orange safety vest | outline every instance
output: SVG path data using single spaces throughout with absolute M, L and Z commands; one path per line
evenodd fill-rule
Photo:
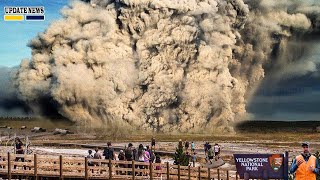
M 296 171 L 296 180 L 316 180 L 316 174 L 308 169 L 310 168 L 308 167 L 313 166 L 315 169 L 316 167 L 316 157 L 312 155 L 310 156 L 308 161 L 306 162 L 303 157 L 304 156 L 300 155 L 296 157 L 296 161 L 300 160 L 300 159 L 304 161 L 303 163 L 299 165 L 297 170 Z

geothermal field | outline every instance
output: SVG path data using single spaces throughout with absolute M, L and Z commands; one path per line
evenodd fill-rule
M 235 171 L 233 155 L 239 153 L 245 154 L 264 153 L 276 154 L 288 151 L 290 160 L 301 153 L 301 142 L 308 141 L 311 143 L 311 152 L 314 153 L 320 150 L 320 143 L 319 138 L 320 134 L 320 130 L 308 128 L 308 126 L 320 125 L 320 123 L 314 122 L 298 122 L 294 123 L 276 122 L 267 122 L 268 126 L 265 125 L 266 122 L 247 122 L 240 124 L 236 127 L 236 131 L 232 134 L 190 134 L 167 133 L 168 134 L 158 133 L 150 134 L 137 131 L 128 134 L 122 131 L 112 131 L 104 129 L 86 129 L 76 128 L 73 123 L 62 121 L 59 123 L 53 123 L 48 120 L 29 119 L 29 123 L 24 119 L 13 119 L 0 122 L 0 132 L 2 145 L 0 149 L 1 153 L 13 152 L 13 139 L 15 136 L 22 138 L 24 143 L 27 143 L 26 138 L 30 144 L 28 150 L 29 154 L 48 155 L 60 155 L 74 157 L 85 157 L 89 149 L 93 150 L 96 148 L 103 149 L 110 140 L 118 155 L 120 149 L 124 149 L 130 141 L 136 148 L 140 144 L 149 145 L 152 137 L 156 137 L 156 150 L 161 156 L 162 162 L 168 162 L 173 165 L 173 157 L 179 140 L 193 142 L 195 143 L 195 151 L 197 154 L 197 159 L 196 166 L 206 166 L 204 150 L 204 143 L 209 141 L 211 145 L 218 143 L 221 147 L 221 157 L 225 163 L 219 169 Z M 30 132 L 34 125 L 41 125 L 47 132 Z M 72 133 L 64 134 L 54 134 L 56 128 L 67 129 Z M 306 128 L 297 128 L 301 123 L 305 124 Z M 22 126 L 27 126 L 26 129 L 21 129 Z M 117 137 L 112 133 L 118 133 Z M 280 126 L 287 126 L 285 129 Z M 255 127 L 256 131 L 251 128 Z M 39 122 L 47 122 L 42 124 Z

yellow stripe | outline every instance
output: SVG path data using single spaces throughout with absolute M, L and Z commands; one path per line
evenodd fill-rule
M 22 15 L 4 15 L 4 20 L 7 21 L 23 21 L 24 20 L 24 16 Z

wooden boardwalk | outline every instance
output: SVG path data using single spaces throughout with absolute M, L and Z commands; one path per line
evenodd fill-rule
M 0 176 L 9 179 L 19 176 L 28 177 L 34 179 L 40 179 L 40 177 L 51 177 L 55 179 L 115 179 L 131 179 L 170 180 L 194 180 L 217 179 L 229 180 L 238 179 L 235 171 L 225 171 L 218 169 L 209 169 L 200 167 L 196 167 L 173 165 L 169 165 L 169 163 L 148 163 L 132 161 L 120 161 L 96 159 L 90 159 L 78 157 L 51 156 L 45 155 L 18 155 L 9 153 L 7 154 L 1 154 L 0 165 Z

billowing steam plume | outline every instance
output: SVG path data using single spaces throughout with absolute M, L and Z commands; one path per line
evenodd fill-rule
M 51 24 L 47 30 L 32 40 L 29 45 L 32 49 L 32 59 L 23 61 L 16 75 L 15 83 L 19 93 L 23 100 L 30 104 L 36 105 L 45 98 L 50 105 L 55 107 L 59 113 L 73 121 L 95 127 L 108 126 L 118 124 L 165 132 L 178 131 L 182 132 L 225 131 L 232 131 L 232 123 L 246 113 L 245 107 L 248 98 L 264 76 L 265 70 L 283 67 L 289 63 L 294 63 L 295 57 L 288 50 L 303 34 L 318 32 L 320 24 L 320 6 L 311 2 L 305 3 L 301 1 L 273 0 L 91 0 L 91 2 L 72 2 L 70 6 L 62 10 L 64 18 Z

